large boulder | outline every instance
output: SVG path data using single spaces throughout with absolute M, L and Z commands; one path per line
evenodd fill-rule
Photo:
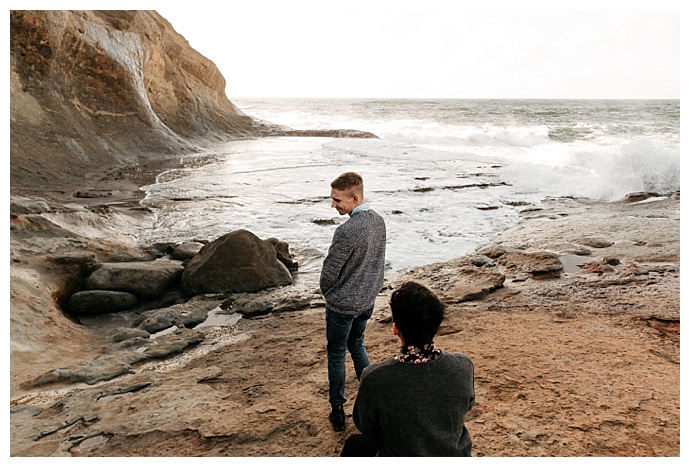
M 288 268 L 277 259 L 276 250 L 272 244 L 259 238 L 251 232 L 244 230 L 235 230 L 205 245 L 188 263 L 183 272 L 181 281 L 183 290 L 191 296 L 206 293 L 231 293 L 254 292 L 272 287 L 292 284 L 293 280 Z

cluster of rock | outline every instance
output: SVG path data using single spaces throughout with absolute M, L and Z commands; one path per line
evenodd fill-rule
M 117 326 L 99 330 L 106 333 L 106 342 L 98 357 L 81 363 L 48 371 L 22 384 L 28 388 L 58 382 L 81 382 L 92 384 L 132 372 L 133 365 L 154 359 L 162 359 L 182 352 L 204 341 L 209 331 L 204 324 L 212 315 L 238 315 L 246 318 L 324 305 L 319 291 L 298 291 L 299 287 L 280 287 L 293 284 L 293 274 L 299 267 L 290 254 L 288 244 L 274 238 L 263 240 L 247 230 L 237 230 L 211 241 L 189 241 L 174 245 L 162 244 L 153 246 L 162 253 L 150 260 L 95 263 L 93 255 L 75 257 L 61 256 L 61 261 L 86 263 L 86 275 L 79 282 L 80 287 L 65 300 L 64 310 L 83 324 L 109 313 L 127 318 L 115 320 Z
M 117 262 L 101 263 L 94 265 L 83 283 L 83 289 L 71 295 L 66 304 L 67 311 L 76 316 L 100 314 L 155 307 L 162 304 L 184 301 L 189 297 L 205 294 L 240 293 L 252 292 L 292 284 L 293 280 L 291 271 L 297 270 L 298 265 L 292 258 L 287 243 L 274 239 L 263 240 L 247 230 L 236 230 L 208 243 L 193 241 L 184 242 L 174 247 L 169 255 L 149 261 Z

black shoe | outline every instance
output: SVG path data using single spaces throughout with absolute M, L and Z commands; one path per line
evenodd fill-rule
M 344 411 L 342 405 L 335 405 L 337 406 L 332 406 L 332 410 L 329 416 L 329 419 L 333 426 L 334 430 L 339 432 L 345 430 L 345 416 Z

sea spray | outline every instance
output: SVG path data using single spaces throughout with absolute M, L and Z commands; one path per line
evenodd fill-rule
M 552 157 L 547 160 L 512 163 L 506 166 L 500 175 L 512 184 L 516 191 L 539 193 L 544 195 L 582 197 L 605 201 L 616 201 L 633 192 L 648 192 L 666 195 L 680 190 L 680 173 L 679 158 L 674 154 L 647 141 L 627 142 L 618 147 L 589 145 L 583 145 L 571 149 L 567 154 L 561 150 L 560 157 Z
M 389 235 L 387 262 L 390 271 L 399 272 L 411 267 L 449 259 L 469 253 L 518 221 L 521 209 L 537 208 L 546 196 L 571 196 L 613 201 L 631 192 L 646 191 L 667 194 L 680 189 L 679 101 L 386 100 L 296 100 L 257 99 L 234 101 L 246 114 L 294 128 L 352 128 L 377 134 L 380 139 L 272 138 L 225 143 L 212 150 L 215 162 L 185 172 L 183 177 L 168 177 L 147 188 L 144 202 L 156 213 L 157 222 L 141 234 L 142 239 L 180 241 L 192 238 L 215 238 L 235 229 L 246 228 L 262 238 L 277 237 L 288 242 L 300 265 L 300 274 L 317 275 L 336 225 L 346 220 L 329 207 L 330 181 L 345 170 L 359 171 L 365 178 L 365 197 L 386 219 Z

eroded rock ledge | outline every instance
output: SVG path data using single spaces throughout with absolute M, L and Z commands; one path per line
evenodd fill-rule
M 679 454 L 679 241 L 679 201 L 670 199 L 641 203 L 600 203 L 569 199 L 554 199 L 524 213 L 525 220 L 470 256 L 417 268 L 392 279 L 379 296 L 366 342 L 373 361 L 389 357 L 395 350 L 387 304 L 391 288 L 407 278 L 424 282 L 437 291 L 449 307 L 437 341 L 445 350 L 466 352 L 476 363 L 477 405 L 468 418 L 477 456 L 616 455 L 673 456 Z M 137 258 L 136 249 L 119 244 L 115 252 L 97 238 L 65 243 L 65 230 L 50 230 L 57 224 L 29 222 L 23 217 L 37 214 L 17 214 L 13 243 L 13 309 L 26 306 L 52 319 L 52 332 L 46 339 L 61 339 L 60 353 L 51 361 L 51 347 L 31 341 L 32 328 L 13 327 L 13 338 L 26 336 L 25 348 L 13 347 L 13 360 L 19 364 L 32 354 L 26 343 L 41 351 L 26 368 L 45 368 L 32 378 L 22 378 L 31 388 L 13 388 L 11 406 L 11 455 L 42 456 L 156 456 L 164 453 L 177 456 L 336 456 L 344 436 L 328 430 L 323 305 L 314 299 L 314 290 L 282 287 L 259 293 L 199 296 L 182 305 L 141 313 L 136 328 L 118 328 L 99 333 L 82 325 L 79 335 L 53 312 L 41 290 L 23 305 L 18 299 L 34 289 L 28 270 L 39 271 L 47 256 L 30 251 L 37 246 L 61 255 L 63 268 L 91 255 Z M 247 310 L 245 318 L 230 324 L 186 327 L 206 314 Z M 64 282 L 68 269 L 51 269 L 42 278 L 47 289 Z M 38 236 L 22 237 L 20 226 L 42 226 Z M 357 382 L 348 382 L 348 397 L 353 397 Z M 159 324 L 148 320 L 160 312 Z M 583 411 L 582 407 L 596 407 L 596 413 Z

